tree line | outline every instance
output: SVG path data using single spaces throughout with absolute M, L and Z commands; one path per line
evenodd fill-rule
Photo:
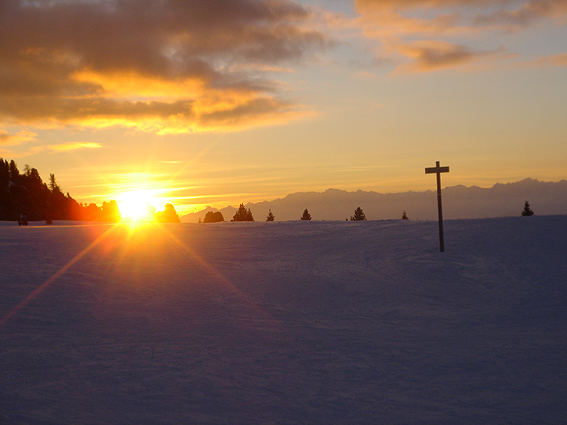
M 232 222 L 247 221 L 255 221 L 252 213 L 250 209 L 245 207 L 244 204 L 241 204 L 231 220 Z M 207 211 L 202 221 L 199 217 L 199 222 L 208 223 L 213 223 L 226 221 L 220 211 L 212 212 L 214 211 Z M 366 221 L 365 213 L 363 212 L 362 208 L 358 207 L 354 210 L 354 215 L 349 219 L 352 221 Z M 311 221 L 312 217 L 307 207 L 299 219 L 303 221 Z M 270 208 L 265 221 L 270 222 L 275 221 L 275 217 Z M 408 220 L 405 210 L 401 219 Z
M 255 221 L 250 208 L 246 208 L 243 203 L 238 208 L 231 221 Z M 205 215 L 203 221 L 199 218 L 199 222 L 210 223 L 221 222 L 225 221 L 221 211 L 212 212 L 214 211 L 208 211 Z M 357 207 L 354 212 L 354 214 L 350 217 L 350 221 L 366 221 L 367 219 L 362 207 Z M 520 215 L 525 216 L 533 216 L 534 213 L 530 206 L 529 202 L 525 200 L 524 208 Z M 308 209 L 306 207 L 299 219 L 303 221 L 311 221 L 312 217 Z M 270 222 L 275 221 L 275 217 L 270 208 L 265 221 Z M 409 220 L 409 218 L 405 210 L 404 210 L 402 214 L 401 220 Z M 348 217 L 345 221 L 349 221 Z
M 116 221 L 120 219 L 120 215 L 116 201 L 104 202 L 100 208 L 95 204 L 81 204 L 71 197 L 68 193 L 64 194 L 56 180 L 55 175 L 51 174 L 47 183 L 43 181 L 36 168 L 25 166 L 23 172 L 19 170 L 14 160 L 7 160 L 0 158 L 0 220 L 20 220 L 23 216 L 26 220 L 45 220 L 49 222 L 53 220 L 89 220 Z
M 57 182 L 54 174 L 50 174 L 48 183 L 43 182 L 37 170 L 26 165 L 21 173 L 14 160 L 7 160 L 0 158 L 0 220 L 16 220 L 25 222 L 43 220 L 49 223 L 53 220 L 70 220 L 115 222 L 121 219 L 120 212 L 116 201 L 103 202 L 100 207 L 93 203 L 87 204 L 79 203 L 70 196 L 68 192 L 64 194 Z M 155 213 L 155 220 L 162 222 L 179 222 L 179 218 L 172 204 L 166 204 L 164 211 Z M 241 203 L 231 221 L 254 221 L 253 213 Z M 202 220 L 206 223 L 225 221 L 221 211 L 214 212 L 209 211 Z M 366 216 L 361 207 L 357 207 L 349 220 L 354 221 L 366 221 Z M 530 216 L 535 214 L 526 200 L 521 216 Z M 312 217 L 307 208 L 299 219 L 303 221 L 311 221 Z M 275 221 L 274 215 L 270 209 L 265 221 Z M 402 216 L 402 220 L 409 220 L 405 210 Z
M 65 195 L 57 182 L 54 174 L 50 174 L 49 181 L 44 183 L 36 168 L 25 166 L 23 172 L 19 170 L 14 160 L 7 160 L 0 158 L 0 220 L 16 220 L 21 224 L 27 224 L 27 220 L 34 221 L 45 220 L 48 224 L 55 220 L 71 220 L 116 222 L 122 218 L 116 200 L 104 201 L 100 207 L 93 203 L 87 204 L 80 203 L 73 199 L 67 191 Z M 166 204 L 164 210 L 154 214 L 154 218 L 160 222 L 180 222 L 179 218 L 172 204 Z

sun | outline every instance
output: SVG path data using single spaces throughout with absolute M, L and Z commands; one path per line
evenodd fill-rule
M 155 211 L 156 199 L 152 191 L 146 190 L 138 190 L 136 191 L 128 192 L 120 194 L 117 201 L 121 216 L 123 220 L 132 221 L 152 221 L 154 216 Z

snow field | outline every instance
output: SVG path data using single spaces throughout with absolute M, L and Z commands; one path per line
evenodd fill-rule
M 30 293 L 63 269 L 42 291 L 0 325 L 0 423 L 15 424 L 547 424 L 566 422 L 567 355 L 567 216 L 446 221 L 446 254 L 438 253 L 437 226 L 435 222 L 312 222 L 189 224 L 145 227 L 137 230 L 109 225 L 0 227 L 0 317 L 5 317 Z

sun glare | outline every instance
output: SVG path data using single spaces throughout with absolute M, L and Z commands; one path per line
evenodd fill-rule
M 151 191 L 145 190 L 136 191 L 124 193 L 119 196 L 117 202 L 123 220 L 132 221 L 152 221 L 156 208 L 156 200 Z

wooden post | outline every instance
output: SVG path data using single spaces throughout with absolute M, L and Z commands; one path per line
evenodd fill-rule
M 425 174 L 435 173 L 437 182 L 437 190 L 438 212 L 439 230 L 440 248 L 440 252 L 444 252 L 445 248 L 444 247 L 443 219 L 442 208 L 441 183 L 440 173 L 449 172 L 449 167 L 440 167 L 440 162 L 436 161 L 436 167 L 425 168 Z

